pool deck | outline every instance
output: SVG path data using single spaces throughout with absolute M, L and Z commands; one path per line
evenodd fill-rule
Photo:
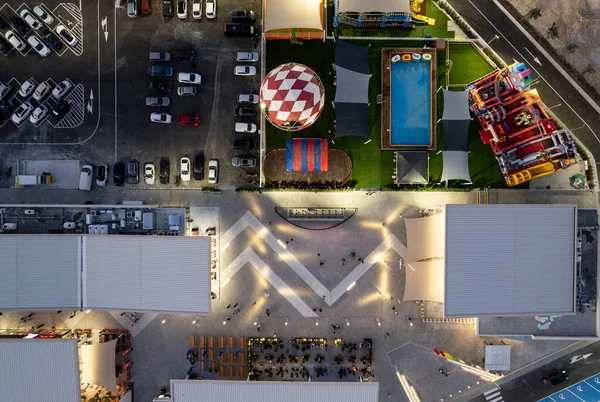
M 436 73 L 437 66 L 436 53 L 436 49 L 408 48 L 382 48 L 382 85 L 381 142 L 381 150 L 431 150 L 436 149 Z M 431 106 L 430 139 L 430 143 L 426 145 L 399 145 L 391 144 L 391 58 L 393 54 L 402 52 L 413 53 L 428 53 L 432 55 L 432 59 L 429 61 L 430 67 L 431 92 L 430 97 Z

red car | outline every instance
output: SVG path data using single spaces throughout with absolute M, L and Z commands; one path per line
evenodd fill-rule
M 192 126 L 194 127 L 199 125 L 201 120 L 197 117 L 193 116 L 181 116 L 179 120 L 181 126 Z
M 141 0 L 141 12 L 146 15 L 148 15 L 152 14 L 152 7 L 151 0 Z

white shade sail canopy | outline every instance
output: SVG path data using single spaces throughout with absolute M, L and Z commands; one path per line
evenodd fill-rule
M 362 13 L 369 12 L 398 12 L 411 13 L 410 0 L 339 0 L 339 12 L 358 12 Z
M 418 218 L 408 218 L 404 219 L 406 225 L 407 237 L 407 261 L 416 261 L 434 258 L 443 257 L 445 248 L 445 218 L 443 214 L 438 214 L 430 217 Z
M 443 169 L 441 182 L 446 182 L 449 180 L 462 180 L 467 182 L 471 181 L 469 170 L 468 159 L 469 153 L 462 151 L 443 151 Z
M 323 25 L 321 19 L 321 0 L 266 0 L 265 32 L 273 30 L 294 28 L 323 30 Z
M 442 120 L 470 120 L 471 118 L 469 110 L 468 95 L 468 91 L 450 91 L 443 88 L 444 106 L 443 115 Z
M 101 343 L 96 343 L 89 345 L 82 345 L 80 348 L 80 360 L 82 369 L 81 378 L 81 383 L 88 383 L 101 386 L 116 393 L 118 392 L 115 371 L 115 356 L 117 340 Z
M 405 272 L 406 272 L 405 289 L 403 297 L 403 301 L 414 301 L 418 300 L 431 301 L 440 303 L 444 303 L 444 274 L 445 264 L 444 260 L 430 260 L 423 262 L 407 262 Z

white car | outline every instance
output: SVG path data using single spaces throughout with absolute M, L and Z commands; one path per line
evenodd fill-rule
M 19 95 L 25 98 L 30 96 L 34 91 L 37 85 L 36 86 L 35 82 L 31 79 L 26 81 L 21 85 L 19 92 Z
M 11 45 L 19 51 L 21 51 L 25 50 L 27 46 L 26 42 L 21 39 L 16 33 L 10 30 L 7 30 L 5 34 L 6 39 L 8 40 Z
M 147 185 L 154 185 L 155 183 L 155 165 L 152 163 L 147 163 L 146 165 L 145 163 L 144 176 L 144 180 Z
M 187 0 L 177 0 L 177 14 L 178 18 L 183 20 L 187 18 Z
M 70 81 L 66 79 L 60 83 L 56 86 L 52 92 L 52 96 L 58 100 L 60 100 L 63 96 L 67 94 L 72 87 L 72 85 Z
M 180 172 L 181 180 L 184 181 L 190 181 L 191 179 L 191 161 L 189 157 L 185 156 L 181 158 L 180 163 Z
M 235 132 L 242 133 L 254 133 L 258 130 L 256 124 L 250 123 L 246 123 L 236 122 L 235 125 Z
M 27 38 L 28 44 L 42 57 L 47 57 L 50 53 L 50 49 L 34 35 L 32 35 Z
M 33 110 L 33 106 L 28 102 L 26 102 L 22 104 L 17 108 L 12 116 L 12 120 L 15 124 L 19 124 L 21 123 L 26 119 L 27 119 Z
M 177 78 L 178 82 L 182 83 L 193 84 L 200 84 L 201 82 L 201 77 L 199 74 L 193 73 L 183 73 L 183 72 L 178 74 Z
M 78 43 L 77 39 L 73 36 L 71 32 L 63 25 L 59 24 L 55 29 L 56 32 L 61 39 L 69 45 L 73 47 L 75 47 Z
M 252 76 L 256 75 L 256 68 L 253 66 L 249 66 L 237 65 L 239 66 L 235 66 L 234 74 L 240 76 Z
M 48 113 L 48 108 L 43 105 L 40 105 L 33 111 L 29 118 L 31 123 L 33 124 L 37 124 L 42 122 L 46 117 Z
M 32 29 L 37 31 L 38 30 L 43 27 L 43 25 L 28 9 L 24 8 L 19 13 L 21 17 Z
M 259 56 L 258 52 L 237 52 L 236 57 L 236 61 L 241 62 L 255 62 L 259 60 Z
M 202 0 L 193 0 L 193 4 L 192 13 L 193 18 L 197 20 L 200 20 L 202 16 Z
M 42 6 L 35 6 L 33 9 L 34 14 L 45 23 L 47 24 L 51 24 L 54 20 L 52 16 L 45 12 L 41 7 Z
M 208 164 L 208 182 L 212 184 L 214 184 L 218 182 L 218 160 L 212 159 L 211 159 Z
M 216 18 L 217 8 L 217 0 L 206 0 L 206 9 L 205 7 L 206 16 L 208 19 L 212 19 Z
M 170 124 L 172 120 L 172 116 L 170 114 L 164 113 L 153 112 L 150 116 L 151 122 L 167 124 Z
M 47 95 L 51 89 L 51 86 L 49 82 L 45 81 L 44 81 L 36 88 L 34 92 L 33 97 L 36 101 L 39 101 Z
M 238 97 L 238 103 L 247 104 L 258 104 L 259 100 L 259 96 L 255 94 L 239 94 Z
M 0 82 L 0 100 L 3 98 L 10 92 L 11 88 L 11 87 L 4 84 Z

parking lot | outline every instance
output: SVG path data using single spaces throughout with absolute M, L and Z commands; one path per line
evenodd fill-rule
M 5 176 L 11 166 L 15 172 L 19 160 L 33 157 L 52 159 L 79 159 L 82 164 L 108 164 L 110 177 L 114 161 L 126 162 L 133 157 L 142 165 L 152 161 L 158 168 L 160 158 L 168 158 L 171 175 L 169 185 L 147 186 L 142 178 L 135 188 L 182 187 L 197 188 L 209 186 L 207 180 L 183 182 L 177 180 L 180 157 L 189 156 L 193 163 L 195 154 L 201 153 L 204 157 L 206 170 L 209 159 L 217 159 L 219 163 L 219 179 L 216 188 L 233 188 L 251 185 L 259 168 L 232 167 L 233 156 L 258 157 L 258 147 L 253 151 L 233 151 L 234 139 L 259 141 L 259 134 L 235 133 L 235 121 L 258 124 L 258 118 L 235 118 L 238 93 L 258 94 L 260 82 L 260 61 L 253 63 L 236 63 L 235 58 L 237 51 L 258 51 L 259 38 L 226 38 L 223 34 L 223 24 L 230 21 L 230 12 L 235 9 L 252 9 L 256 14 L 256 27 L 260 29 L 261 9 L 259 0 L 237 2 L 222 0 L 218 2 L 216 19 L 207 19 L 203 8 L 202 20 L 192 19 L 192 1 L 188 0 L 187 19 L 178 20 L 176 2 L 173 16 L 165 21 L 162 15 L 162 2 L 153 0 L 153 14 L 129 18 L 125 8 L 114 8 L 113 1 L 83 0 L 81 12 L 77 12 L 79 4 L 64 3 L 42 4 L 43 9 L 53 13 L 55 22 L 47 27 L 54 30 L 58 20 L 81 39 L 82 47 L 63 46 L 63 51 L 41 59 L 33 50 L 21 54 L 14 50 L 0 62 L 0 82 L 11 85 L 11 93 L 1 101 L 14 108 L 24 101 L 17 93 L 22 82 L 32 78 L 37 83 L 47 81 L 53 85 L 67 79 L 73 84 L 73 89 L 65 96 L 71 105 L 69 113 L 60 123 L 49 119 L 34 125 L 28 120 L 17 126 L 9 118 L 0 127 L 0 186 L 8 186 L 15 181 Z M 201 74 L 202 82 L 196 86 L 198 95 L 186 97 L 176 95 L 178 86 L 177 77 L 182 72 Z M 153 51 L 173 52 L 190 49 L 196 53 L 194 60 L 172 60 L 166 63 L 151 62 L 148 54 Z M 9 19 L 23 7 L 33 8 L 36 4 L 9 2 L 0 5 L 0 13 Z M 169 77 L 151 77 L 147 71 L 153 63 L 173 67 L 173 75 Z M 235 76 L 234 69 L 237 64 L 254 65 L 257 70 L 257 76 Z M 145 106 L 147 96 L 167 96 L 171 101 L 167 107 Z M 151 112 L 166 113 L 172 116 L 171 124 L 152 123 L 150 119 Z M 149 88 L 151 81 L 165 81 L 171 84 L 172 91 L 156 91 Z M 201 121 L 197 127 L 178 124 L 181 116 L 196 116 Z M 49 97 L 41 102 L 51 108 L 55 100 Z M 111 176 L 108 188 L 91 191 L 109 191 L 113 184 Z M 253 107 L 258 114 L 258 105 L 243 105 Z

